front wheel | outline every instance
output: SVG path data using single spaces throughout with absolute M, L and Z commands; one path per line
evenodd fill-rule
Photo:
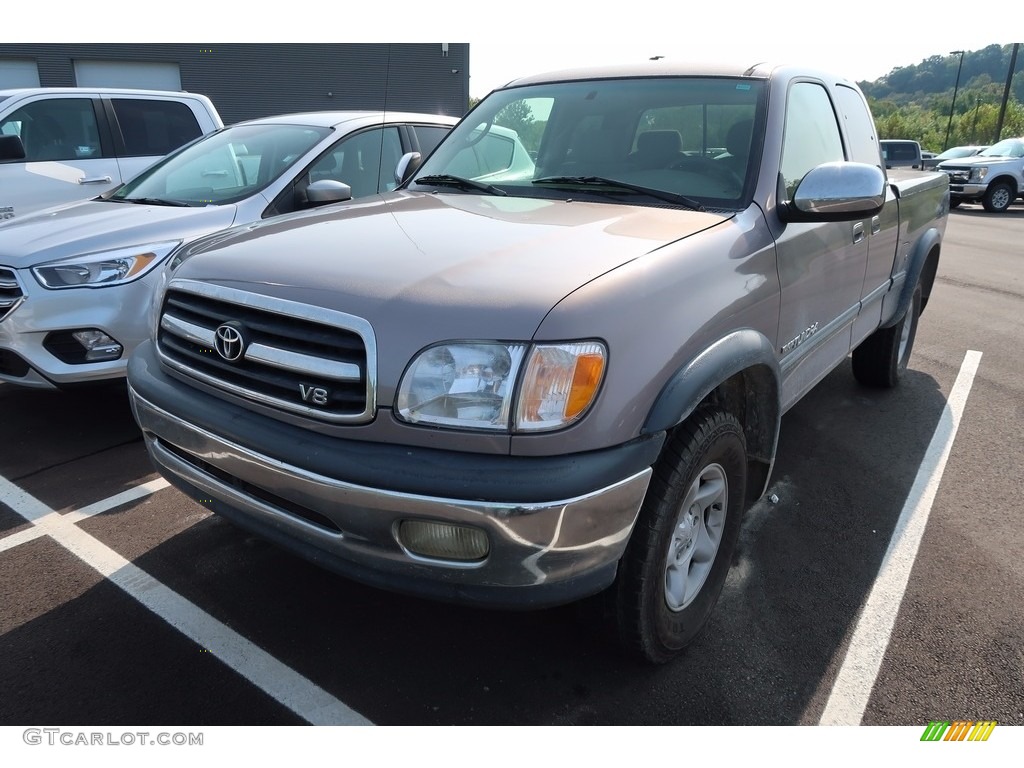
M 853 352 L 852 360 L 854 377 L 865 386 L 883 388 L 891 388 L 896 386 L 906 370 L 912 350 L 921 308 L 922 290 L 919 282 L 915 288 L 908 310 L 902 319 L 892 327 L 877 330 L 860 344 Z
M 1007 210 L 1014 198 L 1013 191 L 1008 182 L 998 182 L 990 185 L 985 194 L 982 201 L 984 207 L 986 211 L 994 213 L 1001 213 Z
M 609 592 L 613 627 L 623 645 L 652 663 L 665 663 L 680 654 L 705 626 L 724 584 L 738 536 L 746 497 L 746 454 L 743 428 L 732 414 L 704 407 L 675 431 L 659 459 L 641 512 L 620 566 L 619 576 Z

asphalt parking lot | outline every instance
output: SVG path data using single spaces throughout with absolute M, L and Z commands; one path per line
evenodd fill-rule
M 122 388 L 101 388 L 65 393 L 22 390 L 0 383 L 0 664 L 2 725 L 242 725 L 324 723 L 411 725 L 727 724 L 732 725 L 846 724 L 924 726 L 932 720 L 996 720 L 1001 725 L 1024 725 L 1024 503 L 1024 358 L 1021 337 L 1024 295 L 1024 206 L 997 217 L 967 205 L 951 213 L 936 286 L 920 324 L 909 374 L 899 389 L 885 393 L 859 387 L 845 363 L 785 416 L 770 498 L 761 501 L 745 518 L 740 551 L 710 627 L 682 658 L 664 667 L 646 667 L 621 656 L 575 606 L 523 613 L 472 610 L 389 594 L 346 581 L 245 534 L 170 488 L 152 471 Z

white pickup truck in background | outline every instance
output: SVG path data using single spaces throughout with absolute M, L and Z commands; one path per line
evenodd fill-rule
M 146 90 L 79 88 L 27 88 L 0 90 L 0 222 L 44 208 L 94 197 L 128 180 L 175 148 L 224 126 L 214 104 L 205 96 L 189 93 Z
M 954 208 L 963 203 L 980 203 L 988 213 L 1004 213 L 1015 200 L 1024 196 L 1024 137 L 1004 139 L 970 157 L 943 161 L 935 169 L 948 174 L 950 189 L 950 207 Z

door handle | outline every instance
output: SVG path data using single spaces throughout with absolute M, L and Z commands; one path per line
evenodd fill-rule
M 881 229 L 880 217 L 874 216 L 871 220 L 871 232 L 873 236 L 879 233 Z
M 78 179 L 78 183 L 81 185 L 90 184 L 111 183 L 113 179 L 109 176 L 103 176 L 101 177 L 95 177 L 89 178 L 83 177 Z
M 864 226 L 863 222 L 856 222 L 853 226 L 853 243 L 855 244 L 859 243 L 863 241 L 865 237 L 864 230 Z

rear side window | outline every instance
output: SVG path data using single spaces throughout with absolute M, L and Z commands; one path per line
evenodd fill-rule
M 27 162 L 78 160 L 97 158 L 102 156 L 95 112 L 92 100 L 85 98 L 68 98 L 64 99 L 46 99 L 32 102 L 12 113 L 0 123 L 0 133 L 20 136 L 24 145 Z
M 437 126 L 421 126 L 417 125 L 414 129 L 419 143 L 419 150 L 423 158 L 426 158 L 447 134 L 450 128 Z
M 114 98 L 111 102 L 125 146 L 125 156 L 161 156 L 201 135 L 202 131 L 191 109 L 183 103 L 172 101 Z
M 879 148 L 876 138 L 875 125 L 868 109 L 859 93 L 849 87 L 837 85 L 836 90 L 838 106 L 843 118 L 849 140 L 849 157 L 851 161 L 880 166 L 879 157 Z

